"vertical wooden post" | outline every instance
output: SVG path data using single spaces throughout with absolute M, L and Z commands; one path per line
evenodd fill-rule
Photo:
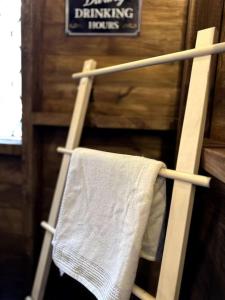
M 195 189 L 193 185 L 189 183 L 181 182 L 175 180 L 174 184 L 171 204 L 168 224 L 165 244 L 159 281 L 156 300 L 178 300 L 180 288 L 187 243 L 192 212 Z M 184 172 L 195 173 L 198 171 L 204 131 L 207 108 L 210 71 L 211 59 L 211 55 L 194 58 L 191 76 L 188 96 L 179 149 L 176 170 Z M 198 32 L 196 44 L 196 48 L 212 45 L 214 41 L 215 28 L 210 28 Z
M 89 100 L 92 86 L 93 78 L 82 78 L 80 82 L 77 95 L 73 113 L 68 135 L 66 145 L 66 149 L 72 149 L 78 146 L 79 144 L 84 122 Z M 47 280 L 49 272 L 51 260 L 51 248 L 52 234 L 46 231 L 37 268 L 31 296 L 26 299 L 39 300 L 43 299 L 44 294 Z M 58 214 L 63 193 L 69 164 L 70 158 L 66 153 L 63 157 L 57 181 L 49 217 L 48 222 L 51 226 L 55 227 L 57 220 Z M 88 60 L 84 62 L 83 72 L 95 69 L 97 63 L 93 60 Z

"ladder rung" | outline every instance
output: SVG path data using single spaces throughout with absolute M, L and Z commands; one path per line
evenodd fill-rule
M 53 234 L 55 233 L 55 228 L 51 226 L 51 225 L 44 221 L 41 222 L 41 227 L 42 227 L 48 231 L 49 232 Z
M 210 177 L 194 174 L 183 172 L 178 171 L 165 168 L 163 168 L 159 171 L 159 175 L 165 178 L 183 181 L 186 182 L 196 185 L 206 187 L 210 187 L 210 183 L 211 179 Z M 60 153 L 71 155 L 73 151 L 62 147 L 58 147 L 57 150 Z

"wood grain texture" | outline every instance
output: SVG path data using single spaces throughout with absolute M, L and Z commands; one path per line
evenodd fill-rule
M 32 111 L 36 106 L 35 98 L 39 96 L 40 90 L 39 69 L 41 65 L 39 62 L 40 45 L 39 40 L 41 29 L 41 16 L 39 6 L 41 9 L 43 1 L 23 0 L 21 13 L 22 39 L 22 89 L 23 117 L 22 119 L 23 123 L 23 147 L 22 151 L 23 161 L 24 188 L 23 195 L 25 203 L 23 211 L 23 225 L 26 238 L 26 252 L 30 258 L 30 262 L 34 263 L 34 233 L 35 233 L 34 229 L 36 225 L 34 219 L 34 213 L 38 208 L 37 202 L 38 198 L 38 183 L 37 179 L 39 172 L 39 162 L 38 147 L 39 137 L 34 131 L 32 126 L 30 126 L 30 116 Z
M 51 113 L 35 112 L 37 113 L 32 113 L 31 118 L 31 124 L 35 126 L 35 125 L 44 126 L 55 126 L 68 127 L 71 119 L 71 113 Z
M 42 28 L 40 35 L 41 47 L 38 60 L 40 62 L 39 71 L 40 80 L 39 84 L 40 88 L 39 98 L 36 102 L 36 111 L 64 113 L 71 112 L 73 103 L 73 96 L 77 86 L 71 79 L 71 74 L 81 69 L 82 62 L 90 57 L 98 61 L 98 66 L 102 67 L 172 52 L 182 49 L 186 20 L 187 0 L 177 1 L 156 0 L 143 2 L 141 31 L 139 37 L 67 37 L 64 32 L 64 2 L 48 0 L 41 6 L 42 20 Z M 93 95 L 93 101 L 87 117 L 89 126 L 102 127 L 139 128 L 163 130 L 175 128 L 177 117 L 177 106 L 179 97 L 180 85 L 179 77 L 180 71 L 180 64 L 172 64 L 164 66 L 158 66 L 116 75 L 111 75 L 95 80 Z M 111 111 L 111 119 L 107 111 Z
M 225 183 L 225 148 L 205 148 L 203 152 L 202 163 L 202 165 L 203 169 L 216 178 L 224 183 Z
M 217 140 L 225 142 L 225 129 L 224 131 L 225 125 L 225 96 L 224 98 L 225 92 L 225 54 L 221 54 L 218 59 L 217 74 L 215 86 L 215 93 L 213 103 L 213 107 L 211 127 L 210 137 Z M 224 6 L 223 15 L 223 20 L 221 28 L 222 27 L 220 40 L 223 41 L 225 40 L 225 8 Z

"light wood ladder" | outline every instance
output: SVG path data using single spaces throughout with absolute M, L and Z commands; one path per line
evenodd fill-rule
M 209 28 L 198 32 L 196 44 L 196 48 L 180 52 L 111 67 L 102 69 L 93 70 L 96 66 L 95 61 L 91 60 L 85 62 L 82 73 L 74 74 L 72 78 L 81 78 L 70 128 L 65 148 L 59 148 L 58 151 L 64 153 L 51 208 L 48 222 L 42 222 L 42 225 L 46 230 L 40 257 L 31 295 L 25 299 L 42 300 L 43 298 L 51 261 L 51 242 L 57 220 L 60 204 L 64 188 L 70 157 L 71 150 L 79 145 L 80 138 L 83 126 L 94 76 L 102 75 L 115 72 L 148 66 L 161 63 L 165 63 L 190 58 L 194 58 L 186 107 L 176 167 L 176 171 L 169 170 L 165 170 L 159 175 L 169 178 L 175 179 L 173 190 L 165 243 L 156 298 L 151 295 L 139 287 L 134 284 L 133 293 L 142 300 L 178 300 L 179 294 L 190 224 L 195 191 L 195 187 L 193 184 L 205 186 L 209 186 L 209 178 L 199 175 L 195 175 L 198 171 L 204 131 L 207 108 L 212 54 L 225 52 L 225 43 L 214 44 L 215 28 Z

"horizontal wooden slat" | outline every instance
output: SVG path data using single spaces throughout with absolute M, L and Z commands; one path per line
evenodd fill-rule
M 104 124 L 107 124 L 107 127 L 116 128 L 138 128 L 160 130 L 167 130 L 175 128 L 176 122 L 177 108 L 176 89 L 164 89 L 153 88 L 151 89 L 147 88 L 131 87 L 133 86 L 125 88 L 102 87 L 93 90 L 93 98 L 90 104 L 87 118 L 87 122 L 96 127 L 104 127 Z
M 177 115 L 177 88 L 153 88 L 133 86 L 118 86 L 104 85 L 106 86 L 96 84 L 93 90 L 91 104 L 90 102 L 87 118 L 88 125 L 104 128 L 140 128 L 165 130 L 175 128 Z M 42 110 L 45 112 L 56 112 L 71 113 L 74 101 L 74 97 L 72 93 L 76 94 L 76 88 L 71 84 L 64 84 L 52 83 L 46 84 L 46 88 L 43 95 Z
M 92 112 L 88 115 L 87 122 L 90 126 L 101 128 L 113 128 L 120 129 L 118 128 L 139 129 L 164 130 L 165 131 L 175 129 L 176 125 L 176 119 L 169 116 L 170 117 L 164 117 L 163 115 L 157 119 L 156 117 L 159 113 L 151 113 L 144 117 L 144 116 L 140 117 L 140 113 L 135 116 L 129 116 L 123 115 L 123 110 L 120 115 L 107 115 L 109 114 L 104 112 L 102 113 L 98 113 Z
M 140 128 L 160 130 L 167 130 L 175 128 L 177 116 L 178 77 L 179 70 L 180 68 L 178 64 L 171 64 L 169 68 L 166 66 L 156 66 L 151 69 L 147 68 L 130 72 L 125 72 L 121 74 L 111 75 L 96 79 L 94 85 L 90 107 L 87 119 L 90 126 L 109 128 Z M 70 76 L 78 68 L 76 59 L 70 55 L 57 57 L 59 56 L 45 55 L 43 86 L 43 92 L 40 107 L 41 111 L 58 112 L 71 112 L 74 101 L 74 95 L 76 92 L 76 84 L 73 83 Z M 104 59 L 109 62 L 108 57 L 100 57 L 99 65 L 105 65 Z M 127 61 L 127 59 L 122 59 L 122 62 Z M 119 61 L 117 57 L 114 61 Z M 54 77 L 51 76 L 54 72 Z
M 17 156 L 21 156 L 22 154 L 22 145 L 18 144 L 0 144 L 0 155 L 3 154 Z
M 108 84 L 113 86 L 115 85 L 124 86 L 130 85 L 134 86 L 154 88 L 161 87 L 168 87 L 173 88 L 178 86 L 178 75 L 180 68 L 178 62 L 165 65 L 158 65 L 130 71 L 100 77 L 95 79 L 95 86 Z M 80 72 L 82 68 L 82 62 L 89 57 L 82 55 L 76 56 L 72 53 L 68 55 L 56 55 L 46 54 L 43 64 L 43 76 L 42 82 L 46 83 L 58 81 L 65 82 L 72 82 L 71 77 L 72 73 Z M 93 56 L 90 52 L 90 56 L 98 62 L 98 66 L 99 68 L 137 60 L 141 57 L 138 56 L 128 56 L 126 57 L 102 56 L 103 55 Z
M 209 138 L 204 138 L 203 144 L 203 148 L 225 148 L 225 141 L 223 142 Z
M 71 80 L 71 73 L 78 72 L 82 69 L 83 61 L 90 57 L 96 60 L 98 64 L 98 68 L 117 64 L 177 51 L 182 49 L 184 36 L 188 1 L 184 0 L 171 2 L 163 0 L 144 1 L 141 13 L 141 33 L 135 37 L 109 37 L 105 36 L 85 37 L 70 37 L 65 34 L 64 29 L 65 18 L 64 14 L 65 8 L 64 2 L 56 0 L 53 6 L 52 1 L 47 0 L 42 8 L 42 23 L 40 55 L 40 79 L 39 83 L 41 90 L 39 99 L 36 103 L 36 110 L 45 113 L 51 112 L 58 113 L 71 113 L 73 106 L 78 82 Z M 176 127 L 178 101 L 180 90 L 180 83 L 179 78 L 181 65 L 177 63 L 138 70 L 96 78 L 92 95 L 94 102 L 91 103 L 87 118 L 86 125 L 104 128 L 128 128 L 162 130 L 169 130 Z M 46 125 L 53 125 L 57 122 L 64 127 L 68 120 L 66 116 L 54 115 L 58 121 L 54 120 L 42 119 Z M 36 125 L 44 116 L 37 115 L 33 120 Z
M 88 127 L 124 129 L 124 128 L 131 129 L 136 129 L 140 128 L 142 129 L 163 130 L 172 130 L 176 128 L 176 119 L 169 117 L 164 117 L 163 120 L 155 118 L 156 114 L 152 113 L 148 115 L 149 120 L 145 119 L 141 119 L 139 115 L 133 116 L 123 116 L 122 111 L 120 115 L 108 115 L 108 113 L 100 112 L 92 112 L 90 111 L 87 116 L 85 125 Z M 68 127 L 70 122 L 71 114 L 69 113 L 41 113 L 33 113 L 32 122 L 33 125 L 46 126 L 55 126 Z
M 160 106 L 161 108 L 171 106 L 176 106 L 177 102 L 177 88 L 158 87 L 140 87 L 132 84 L 124 86 L 105 84 L 107 85 L 99 84 L 95 84 L 92 95 L 91 102 L 97 103 L 105 103 L 105 105 L 114 105 L 116 110 L 118 105 L 124 105 L 129 110 L 133 110 L 137 109 L 137 113 L 140 112 L 140 107 L 145 107 L 149 111 L 152 107 L 156 107 Z M 49 82 L 46 81 L 45 86 L 46 86 L 45 90 L 43 94 L 43 105 L 42 103 L 43 110 L 46 110 L 58 112 L 61 104 L 61 112 L 70 112 L 74 101 L 74 97 L 77 91 L 75 87 L 71 81 L 71 83 Z M 53 107 L 55 103 L 58 107 Z M 51 108 L 50 103 L 53 103 Z M 141 109 L 141 113 L 142 111 L 145 109 Z
M 92 39 L 89 37 L 79 37 L 79 45 L 74 43 L 74 39 L 65 35 L 64 27 L 63 24 L 51 24 L 46 24 L 46 27 L 44 31 L 43 42 L 44 40 L 43 51 L 48 54 L 66 55 L 72 52 L 77 55 L 89 55 L 96 56 L 103 55 L 123 57 L 131 56 L 139 55 L 139 57 L 143 57 L 155 56 L 177 51 L 182 48 L 182 35 L 183 33 L 180 27 L 171 23 L 165 24 L 163 25 L 159 23 L 155 24 L 143 24 L 141 30 L 141 34 L 138 38 L 128 37 L 104 37 L 98 36 Z M 137 43 L 139 43 L 137 52 Z
M 53 126 L 57 126 L 68 127 L 70 122 L 71 116 L 71 114 L 69 113 L 62 113 L 36 112 L 37 113 L 33 113 L 32 116 L 31 121 L 33 125 Z
M 202 163 L 202 167 L 210 174 L 224 183 L 225 183 L 225 148 L 204 148 L 203 152 Z

